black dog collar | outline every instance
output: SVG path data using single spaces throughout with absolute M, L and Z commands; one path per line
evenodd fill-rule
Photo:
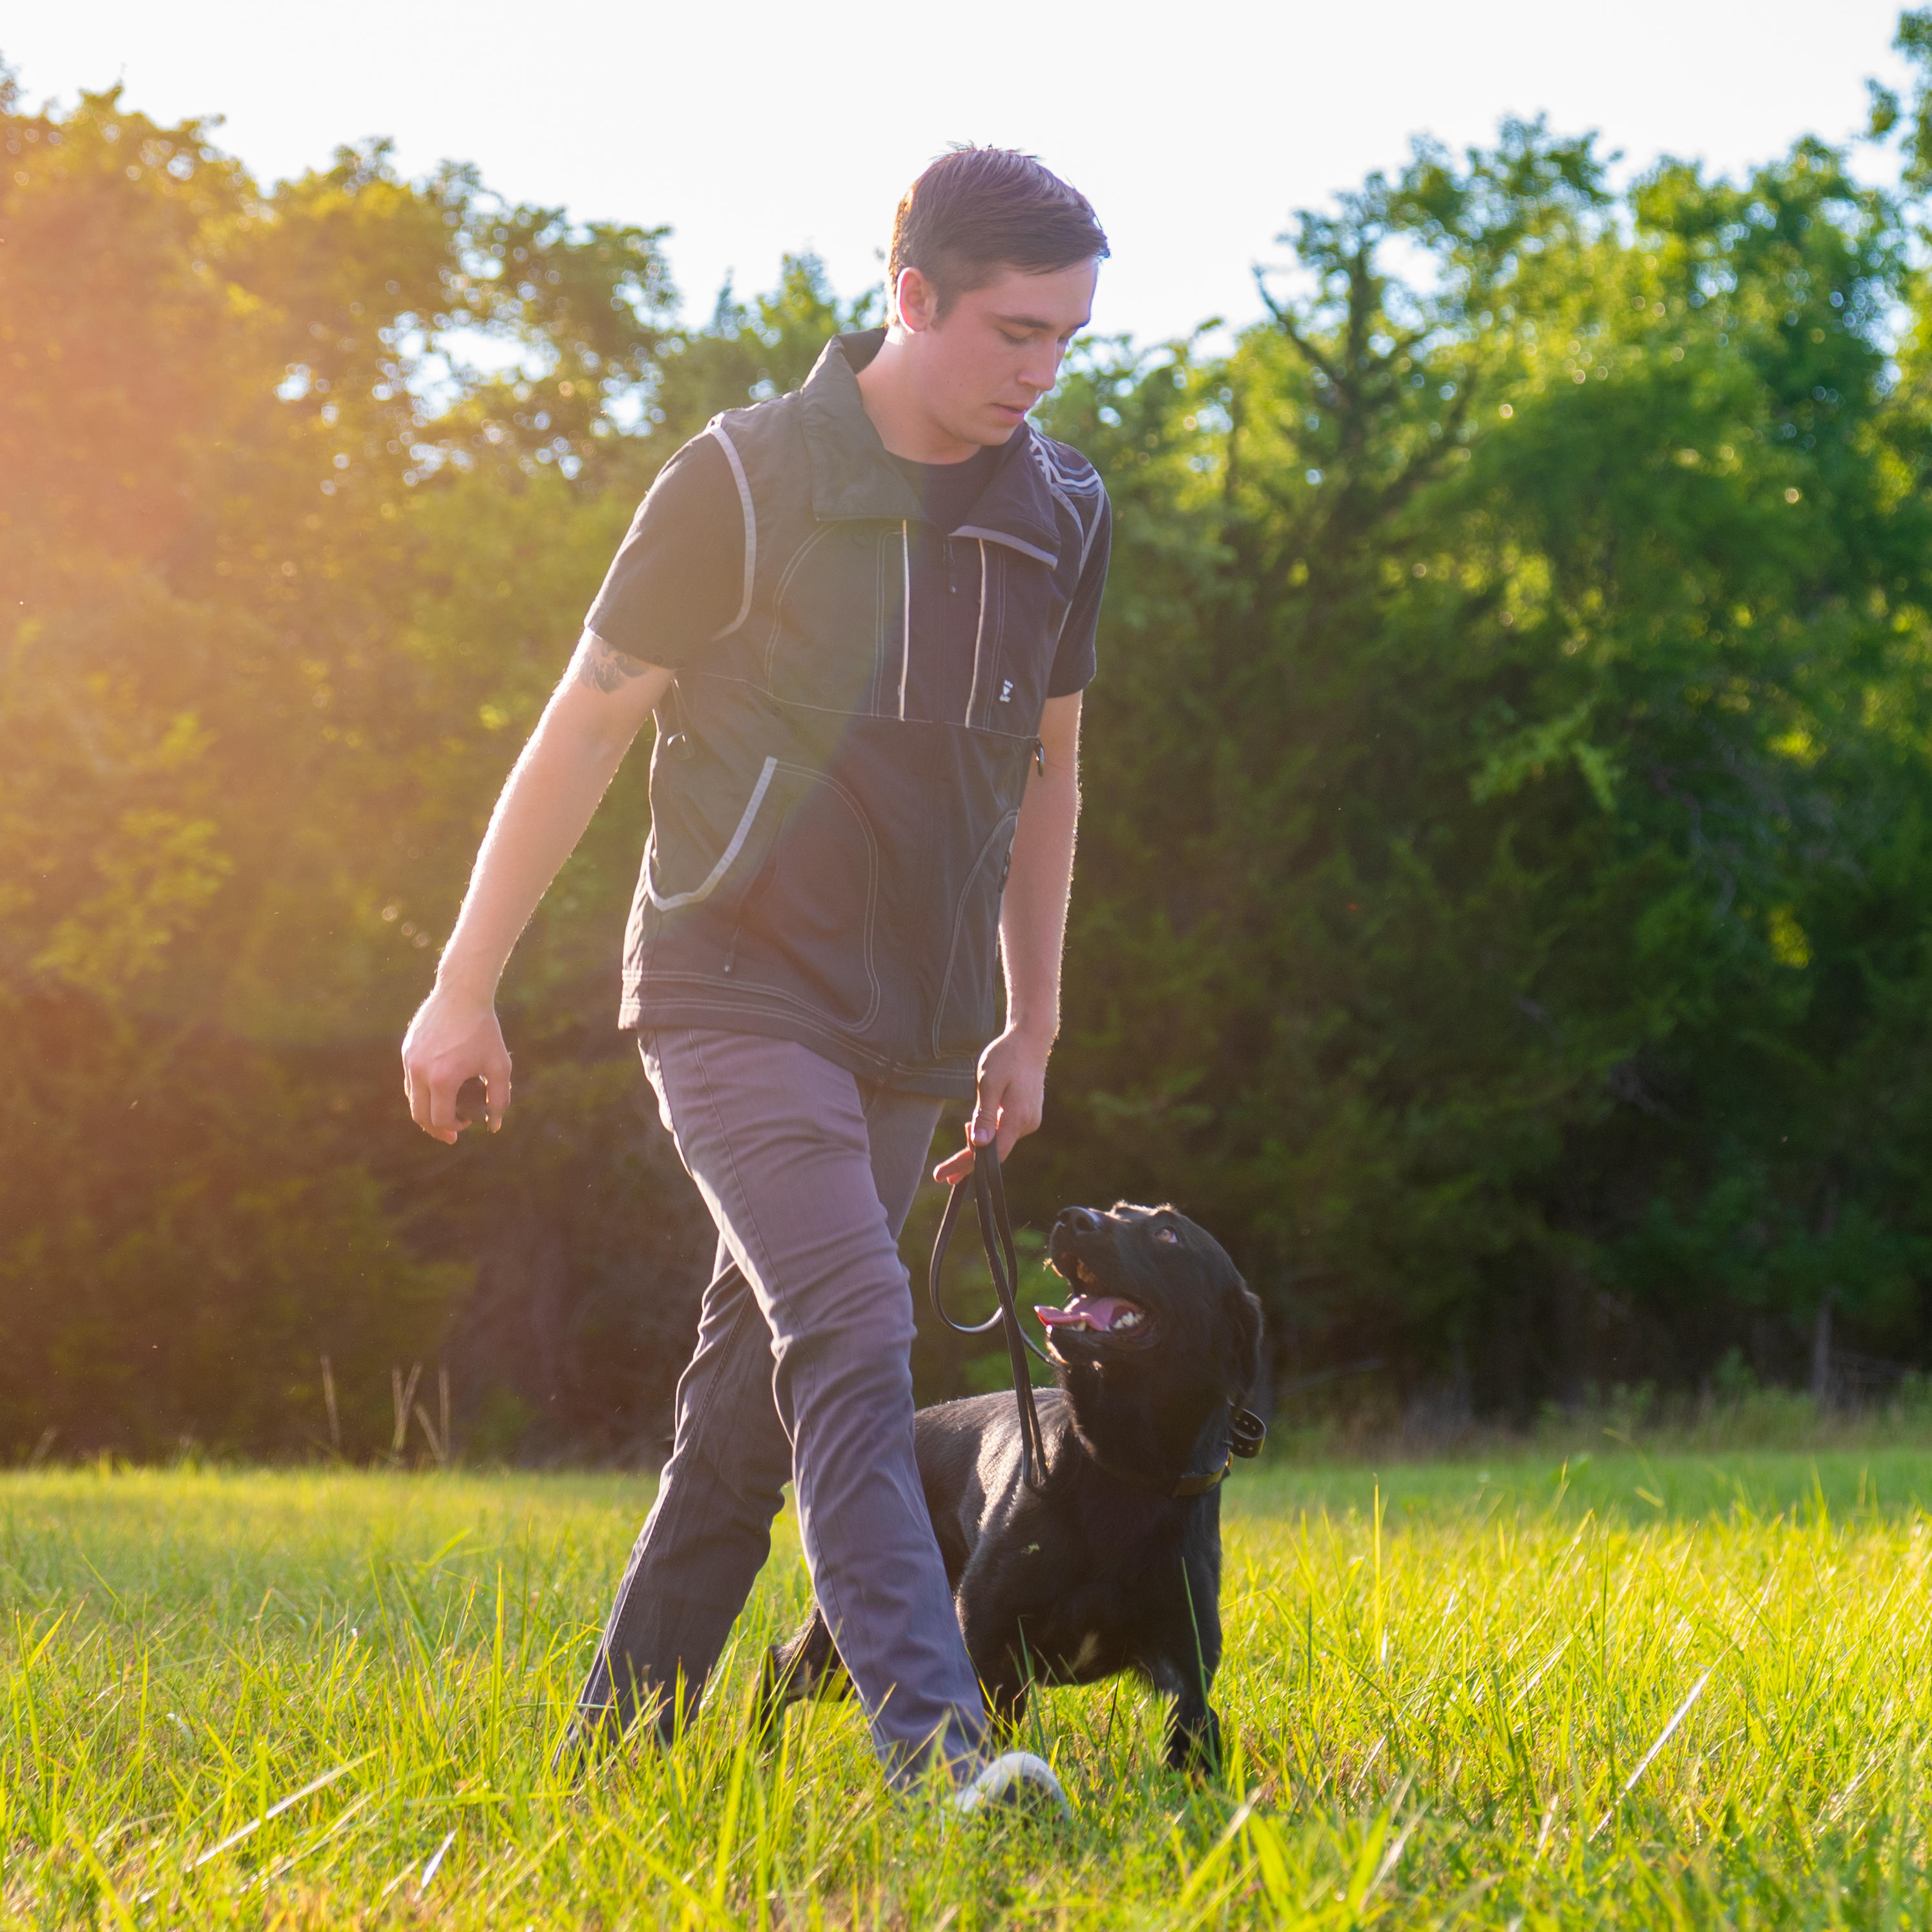
M 1170 1484 L 1165 1479 L 1124 1469 L 1103 1460 L 1089 1448 L 1088 1456 L 1105 1473 L 1116 1480 L 1169 1498 L 1186 1498 L 1204 1494 L 1217 1486 L 1231 1472 L 1234 1456 L 1250 1459 L 1258 1455 L 1266 1436 L 1266 1424 L 1245 1408 L 1235 1409 L 1231 1420 L 1232 1441 L 1229 1456 L 1220 1469 L 1210 1473 L 1186 1473 Z

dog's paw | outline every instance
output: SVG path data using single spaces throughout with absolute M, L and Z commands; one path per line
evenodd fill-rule
M 1217 1714 L 1210 1708 L 1201 1719 L 1183 1722 L 1178 1715 L 1170 1725 L 1166 1758 L 1169 1768 L 1199 1783 L 1219 1775 L 1222 1762 L 1221 1725 Z

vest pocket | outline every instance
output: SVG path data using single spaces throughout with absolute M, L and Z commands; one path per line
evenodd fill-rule
M 946 968 L 936 1006 L 932 1036 L 932 1051 L 937 1059 L 974 1058 L 993 1036 L 998 1022 L 997 979 L 998 917 L 1018 814 L 1016 811 L 1004 817 L 981 846 L 955 904 Z
M 661 914 L 701 903 L 712 897 L 753 841 L 753 834 L 765 809 L 779 769 L 779 761 L 774 757 L 765 757 L 748 798 L 728 838 L 705 875 L 682 890 L 666 890 L 662 879 L 662 867 L 657 826 L 654 825 L 644 869 L 644 882 L 651 905 Z

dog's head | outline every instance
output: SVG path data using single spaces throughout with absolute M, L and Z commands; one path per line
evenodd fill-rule
M 1262 1321 L 1260 1307 L 1221 1245 L 1199 1226 L 1171 1207 L 1149 1208 L 1122 1202 L 1108 1210 L 1069 1207 L 1056 1220 L 1048 1246 L 1050 1264 L 1076 1290 L 1063 1307 L 1036 1307 L 1081 1433 L 1111 1462 L 1131 1455 L 1134 1466 L 1198 1469 L 1221 1466 L 1232 1446 L 1232 1414 L 1257 1377 Z

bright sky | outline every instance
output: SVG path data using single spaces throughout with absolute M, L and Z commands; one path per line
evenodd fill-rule
M 1455 146 L 1488 140 L 1502 114 L 1546 112 L 1559 131 L 1597 128 L 1630 168 L 1670 152 L 1731 172 L 1779 154 L 1802 131 L 1842 140 L 1864 124 L 1865 76 L 1902 82 L 1890 45 L 1897 0 L 1626 0 L 1613 9 L 1526 0 L 1387 0 L 1372 6 L 1241 0 L 1076 8 L 982 3 L 831 9 L 766 0 L 631 0 L 538 10 L 524 0 L 338 0 L 321 9 L 245 0 L 94 0 L 9 8 L 0 44 L 32 100 L 125 82 L 127 104 L 160 118 L 225 115 L 222 142 L 266 178 L 324 162 L 336 142 L 385 133 L 410 171 L 448 157 L 472 160 L 507 197 L 566 206 L 575 215 L 672 226 L 669 256 L 689 315 L 703 315 L 728 272 L 742 293 L 770 286 L 785 249 L 815 248 L 846 294 L 875 279 L 896 197 L 926 162 L 954 139 L 1018 146 L 1037 153 L 1091 198 L 1113 242 L 1094 326 L 1160 339 L 1217 314 L 1239 323 L 1258 313 L 1250 267 L 1272 257 L 1289 213 L 1402 161 L 1410 134 L 1429 130 Z

